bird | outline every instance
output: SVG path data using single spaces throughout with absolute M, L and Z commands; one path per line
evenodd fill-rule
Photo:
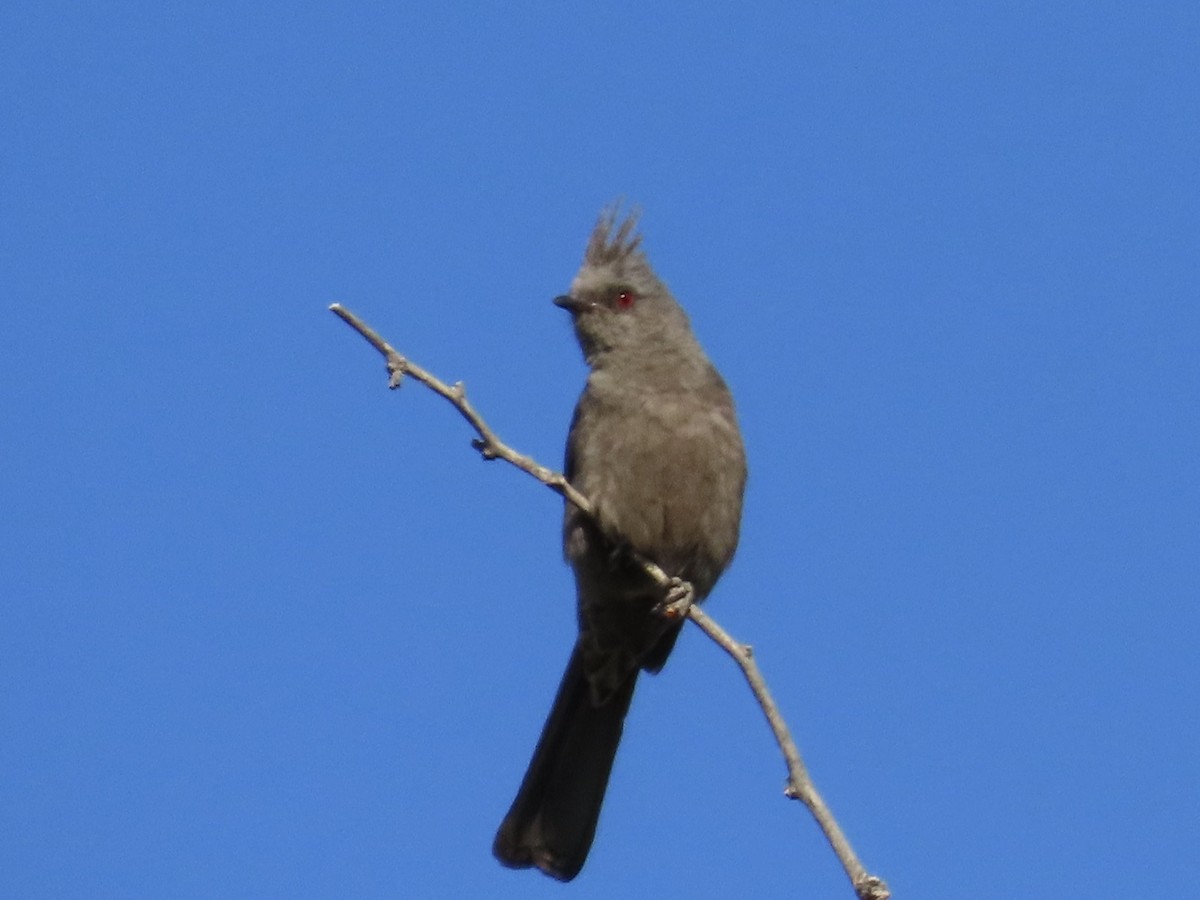
M 497 832 L 492 853 L 505 867 L 536 869 L 563 882 L 577 877 L 590 851 L 614 761 L 639 674 L 661 671 L 680 633 L 684 617 L 663 615 L 664 588 L 650 578 L 639 558 L 651 561 L 673 578 L 672 585 L 690 584 L 693 600 L 703 601 L 733 558 L 738 544 L 747 471 L 746 456 L 731 392 L 695 337 L 687 314 L 652 267 L 642 246 L 637 210 L 622 216 L 619 203 L 603 208 L 586 245 L 583 262 L 567 292 L 552 301 L 568 312 L 589 373 L 568 430 L 564 475 L 592 504 L 590 516 L 568 501 L 563 517 L 563 552 L 575 575 L 578 634 L 565 671 L 517 795 Z

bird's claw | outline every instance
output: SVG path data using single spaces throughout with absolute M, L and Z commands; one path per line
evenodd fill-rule
M 656 608 L 657 613 L 667 619 L 681 619 L 685 617 L 695 600 L 695 591 L 691 583 L 678 577 L 672 577 L 665 591 L 663 599 Z

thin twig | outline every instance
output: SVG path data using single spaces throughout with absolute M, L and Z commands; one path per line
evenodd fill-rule
M 698 627 L 731 656 L 741 669 L 766 718 L 786 761 L 789 776 L 785 796 L 803 802 L 822 830 L 851 881 L 860 900 L 889 900 L 890 890 L 882 879 L 867 872 L 858 859 L 832 813 L 817 791 L 794 740 L 754 660 L 751 647 L 736 641 L 709 616 L 690 602 L 691 586 L 669 576 L 651 560 L 635 554 L 635 558 L 655 582 L 665 589 L 683 590 L 684 601 L 664 609 L 666 614 L 686 614 Z M 540 465 L 533 458 L 515 451 L 501 440 L 469 402 L 462 381 L 449 385 L 403 356 L 354 314 L 338 303 L 329 308 L 368 341 L 387 361 L 390 388 L 398 388 L 404 376 L 410 375 L 450 402 L 467 421 L 478 436 L 471 442 L 485 460 L 502 459 L 531 475 L 590 516 L 595 516 L 592 504 L 559 473 Z
M 693 606 L 687 613 L 698 627 L 731 656 L 741 669 L 766 718 L 784 756 L 789 774 L 784 796 L 802 801 L 819 825 L 850 879 L 860 900 L 888 900 L 890 892 L 883 880 L 866 872 L 853 850 L 833 814 L 816 789 L 801 755 L 754 659 L 751 646 L 738 642 L 697 606 Z
M 478 436 L 471 443 L 485 460 L 502 459 L 524 471 L 569 501 L 590 517 L 595 515 L 591 502 L 568 482 L 562 474 L 541 465 L 532 458 L 516 451 L 501 441 L 467 399 L 465 385 L 461 381 L 448 385 L 426 370 L 402 355 L 353 313 L 339 304 L 332 304 L 330 309 L 361 335 L 385 357 L 390 378 L 389 387 L 396 390 L 401 384 L 404 376 L 409 375 L 449 401 L 469 423 Z M 643 565 L 651 578 L 664 588 L 670 587 L 673 581 L 661 568 L 651 561 L 635 555 L 636 561 Z

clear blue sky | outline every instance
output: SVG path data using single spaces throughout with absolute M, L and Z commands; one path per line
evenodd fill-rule
M 568 285 L 598 208 L 618 195 L 642 205 L 646 247 L 736 393 L 752 465 L 741 552 L 708 609 L 757 654 L 822 789 L 866 863 L 903 898 L 1173 897 L 1200 863 L 1200 10 L 1195 3 L 662 4 L 76 4 L 14 1 L 0 11 L 0 617 L 0 897 L 197 897 L 850 897 L 841 872 L 803 809 L 780 798 L 785 769 L 733 665 L 693 628 L 661 677 L 641 684 L 590 863 L 571 887 L 495 865 L 489 843 L 522 773 L 573 639 L 572 585 L 558 550 L 559 500 L 515 470 L 479 461 L 455 412 L 417 386 L 389 394 L 379 357 L 326 310 L 342 301 L 416 360 L 468 389 L 503 438 L 555 466 L 584 370 L 565 315 L 548 301 Z

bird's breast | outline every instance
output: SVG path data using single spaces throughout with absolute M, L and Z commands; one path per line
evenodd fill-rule
M 597 404 L 593 415 L 580 416 L 576 426 L 584 440 L 575 444 L 575 485 L 594 502 L 605 534 L 618 537 L 660 564 L 670 574 L 693 580 L 701 593 L 706 593 L 736 549 L 745 472 L 742 444 L 730 407 L 695 402 L 690 398 L 647 394 L 608 410 Z

